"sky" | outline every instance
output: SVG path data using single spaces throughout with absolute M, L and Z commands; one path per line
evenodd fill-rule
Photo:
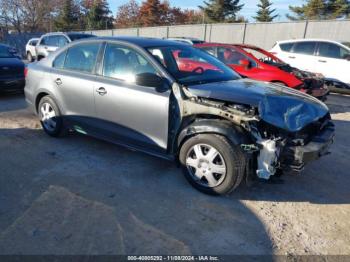
M 276 10 L 276 13 L 280 15 L 275 21 L 287 21 L 286 16 L 285 16 L 288 12 L 288 5 L 301 5 L 303 2 L 303 0 L 272 0 L 273 6 Z M 256 6 L 259 1 L 255 0 L 241 0 L 240 3 L 245 4 L 240 13 L 240 14 L 249 19 L 250 22 L 255 20 L 251 17 L 255 15 L 257 10 L 257 6 Z M 170 0 L 171 7 L 172 6 L 180 7 L 184 9 L 188 8 L 189 9 L 197 9 L 199 5 L 203 5 L 203 0 Z M 118 6 L 119 6 L 128 2 L 128 0 L 108 0 L 111 9 L 114 14 L 116 13 Z M 136 0 L 141 4 L 142 0 Z

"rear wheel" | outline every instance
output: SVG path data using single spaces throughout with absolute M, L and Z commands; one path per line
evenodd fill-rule
M 46 133 L 51 136 L 56 137 L 60 136 L 63 132 L 63 123 L 60 111 L 58 107 L 54 101 L 50 96 L 45 96 L 40 100 L 38 108 L 38 113 L 42 127 L 45 132 Z
M 180 149 L 179 159 L 184 171 L 185 176 L 192 186 L 193 186 L 200 191 L 209 194 L 218 195 L 230 193 L 232 191 L 241 183 L 245 169 L 245 158 L 239 147 L 232 145 L 225 137 L 212 134 L 199 134 L 187 140 Z

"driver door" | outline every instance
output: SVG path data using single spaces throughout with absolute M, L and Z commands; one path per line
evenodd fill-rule
M 95 84 L 94 91 L 95 102 L 99 133 L 110 140 L 120 143 L 137 147 L 146 148 L 152 151 L 159 151 L 163 153 L 167 150 L 170 88 L 167 90 L 159 91 L 154 87 L 137 85 L 135 81 L 138 74 L 148 73 L 159 74 L 153 66 L 151 62 L 143 55 L 131 47 L 113 43 L 107 43 L 105 49 L 102 65 L 102 69 Z

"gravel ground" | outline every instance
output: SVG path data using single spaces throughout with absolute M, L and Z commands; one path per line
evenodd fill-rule
M 336 141 L 332 148 L 332 154 L 310 164 L 301 175 L 288 175 L 283 177 L 284 184 L 273 184 L 258 182 L 249 187 L 244 184 L 228 197 L 209 197 L 191 188 L 180 171 L 173 163 L 77 134 L 72 134 L 64 138 L 56 139 L 46 136 L 41 129 L 37 120 L 27 109 L 22 95 L 0 96 L 0 254 L 204 254 L 247 254 L 254 255 L 263 254 L 302 255 L 307 254 L 350 255 L 350 138 L 350 97 L 332 95 L 328 101 L 336 127 Z

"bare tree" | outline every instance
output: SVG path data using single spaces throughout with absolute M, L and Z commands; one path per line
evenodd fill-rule
M 51 23 L 52 18 L 57 10 L 61 4 L 62 0 L 0 0 L 0 23 L 4 24 L 20 33 L 24 31 L 34 32 L 38 31 L 49 30 L 48 23 Z
M 21 0 L 0 0 L 0 21 L 4 24 L 9 27 L 11 27 L 20 33 L 22 32 L 23 28 L 23 22 L 24 18 L 23 16 L 21 4 Z

